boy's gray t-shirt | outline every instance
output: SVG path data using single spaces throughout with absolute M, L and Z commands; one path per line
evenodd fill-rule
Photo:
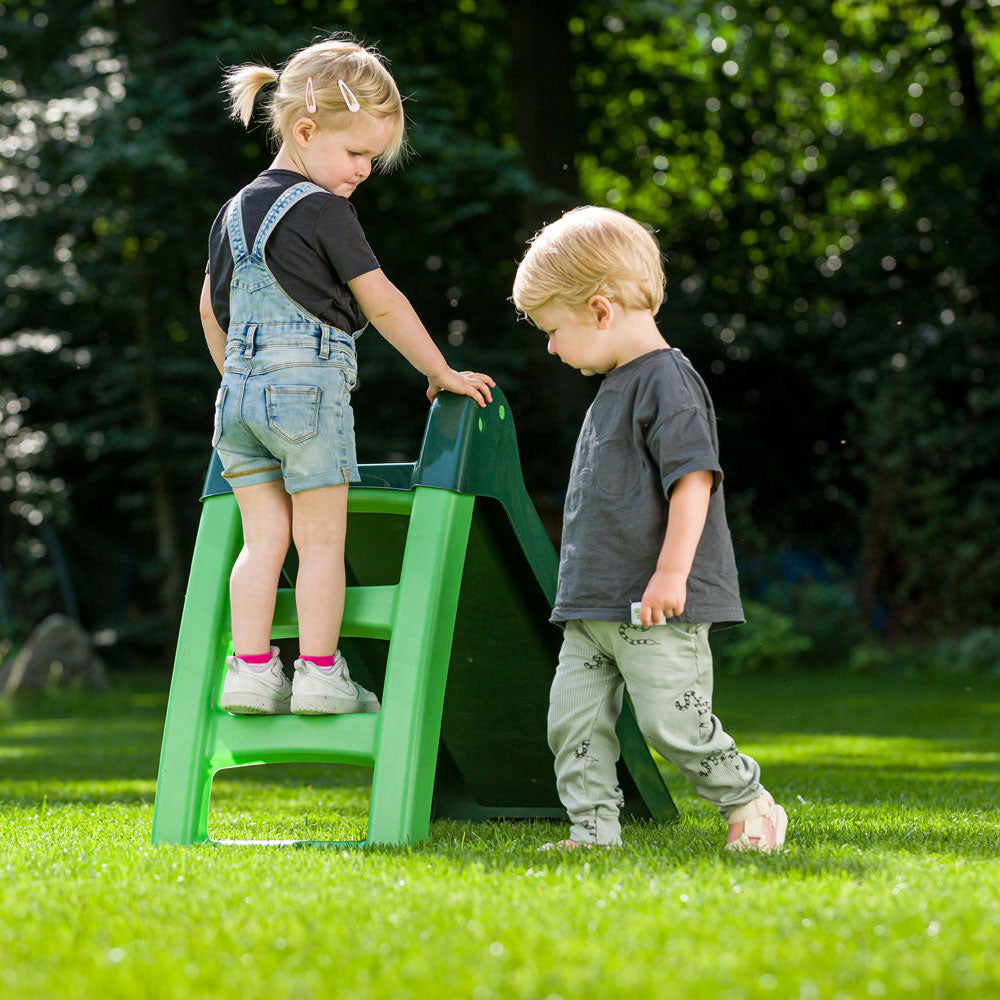
M 655 568 L 665 535 L 670 490 L 682 475 L 701 470 L 713 471 L 715 480 L 705 525 L 688 579 L 685 611 L 673 621 L 713 623 L 716 628 L 744 622 L 735 562 L 725 511 L 714 408 L 706 385 L 680 350 L 667 347 L 639 357 L 607 374 L 586 416 L 578 438 L 566 497 L 557 594 L 551 618 L 554 623 L 577 619 L 629 622 L 631 602 L 639 602 Z

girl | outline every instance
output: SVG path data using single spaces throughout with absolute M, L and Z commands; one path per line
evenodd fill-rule
M 280 146 L 273 163 L 223 207 L 212 226 L 207 270 L 199 307 L 209 351 L 223 377 L 216 401 L 213 441 L 240 509 L 245 544 L 233 567 L 230 586 L 234 656 L 228 658 L 221 705 L 235 714 L 322 714 L 379 711 L 378 698 L 352 680 L 337 647 L 345 597 L 344 549 L 348 484 L 358 480 L 350 396 L 357 379 L 355 340 L 368 321 L 428 380 L 428 400 L 442 389 L 472 397 L 481 407 L 491 400 L 489 375 L 451 370 L 408 301 L 385 276 L 367 242 L 350 198 L 374 167 L 387 170 L 405 154 L 405 123 L 400 95 L 378 52 L 338 36 L 297 51 L 279 72 L 263 66 L 245 65 L 230 69 L 224 79 L 234 117 L 249 126 L 256 93 L 266 85 L 277 84 L 266 105 L 273 137 Z M 270 635 L 280 571 L 292 540 L 300 558 L 295 591 L 301 653 L 289 683 Z

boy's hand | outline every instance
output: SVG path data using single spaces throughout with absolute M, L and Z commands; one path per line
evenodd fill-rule
M 458 372 L 449 368 L 437 375 L 428 377 L 427 400 L 432 401 L 439 391 L 443 389 L 461 395 L 466 395 L 475 400 L 480 407 L 484 407 L 493 399 L 489 388 L 495 385 L 495 381 L 487 374 L 472 372 Z
M 648 627 L 665 619 L 673 618 L 683 612 L 686 600 L 686 590 L 687 574 L 675 571 L 657 570 L 650 579 L 643 594 L 640 616 L 643 626 Z

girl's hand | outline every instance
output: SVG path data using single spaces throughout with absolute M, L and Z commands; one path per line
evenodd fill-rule
M 687 575 L 673 571 L 657 570 L 650 579 L 643 595 L 640 616 L 642 624 L 647 627 L 664 619 L 672 618 L 682 613 L 686 602 L 686 591 Z
M 428 376 L 427 400 L 433 401 L 438 392 L 443 389 L 457 394 L 468 396 L 474 399 L 480 407 L 484 407 L 493 399 L 489 388 L 496 385 L 494 380 L 486 374 L 473 372 L 458 372 L 449 368 L 437 376 Z

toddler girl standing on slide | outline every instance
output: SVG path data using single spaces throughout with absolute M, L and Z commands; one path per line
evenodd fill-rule
M 209 350 L 223 377 L 216 401 L 213 442 L 240 509 L 244 539 L 230 582 L 234 655 L 228 659 L 221 706 L 234 714 L 329 714 L 379 711 L 378 698 L 352 680 L 337 648 L 345 598 L 344 552 L 348 483 L 359 481 L 350 395 L 358 379 L 355 340 L 368 321 L 428 380 L 428 400 L 442 389 L 469 396 L 485 407 L 495 383 L 488 375 L 451 369 L 405 296 L 389 281 L 368 244 L 350 197 L 372 170 L 392 167 L 405 153 L 405 122 L 399 91 L 377 51 L 336 36 L 297 51 L 280 70 L 248 64 L 230 69 L 224 79 L 234 117 L 249 126 L 256 94 L 263 86 L 276 85 L 266 105 L 272 133 L 281 146 L 272 164 L 225 204 L 213 224 L 200 311 Z M 279 577 L 290 542 L 295 544 L 299 562 L 295 591 L 300 647 L 291 683 L 270 640 Z

